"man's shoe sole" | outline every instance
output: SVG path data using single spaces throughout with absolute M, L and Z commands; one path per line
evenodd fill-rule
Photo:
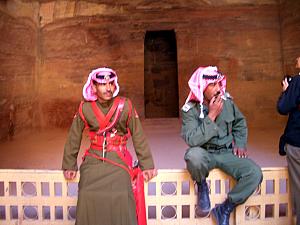
M 207 217 L 210 213 L 210 209 L 204 210 L 202 210 L 197 207 L 196 208 L 195 212 L 198 217 Z

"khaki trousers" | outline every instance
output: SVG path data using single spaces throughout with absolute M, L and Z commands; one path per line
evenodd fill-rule
M 293 202 L 297 218 L 297 225 L 300 225 L 300 147 L 293 146 L 288 144 L 285 145 L 286 151 L 286 152 L 289 176 L 291 191 L 291 198 Z
M 216 168 L 220 169 L 231 176 L 237 181 L 236 185 L 232 188 L 228 194 L 228 198 L 235 204 L 241 204 L 246 201 L 249 196 L 253 193 L 262 180 L 263 175 L 260 167 L 251 160 L 247 158 L 239 158 L 232 153 L 232 149 L 222 149 L 215 152 L 210 152 L 200 147 L 192 147 L 187 150 L 184 158 L 186 162 L 188 170 L 195 181 L 199 182 L 208 176 L 210 170 Z

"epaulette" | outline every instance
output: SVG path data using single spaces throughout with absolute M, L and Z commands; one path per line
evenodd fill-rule
M 233 100 L 233 97 L 227 92 L 225 92 L 224 96 L 224 100 L 228 100 L 227 99 Z
M 188 102 L 184 104 L 182 108 L 182 109 L 184 112 L 188 112 L 190 109 L 194 107 L 196 103 L 192 102 Z

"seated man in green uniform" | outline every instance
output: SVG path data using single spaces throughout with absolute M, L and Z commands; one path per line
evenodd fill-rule
M 128 98 L 118 96 L 119 90 L 116 72 L 108 68 L 99 68 L 94 70 L 90 73 L 87 81 L 83 88 L 83 96 L 85 101 L 81 102 L 78 113 L 75 116 L 65 146 L 62 167 L 66 179 L 72 179 L 76 176 L 77 166 L 77 158 L 84 128 L 88 129 L 91 143 L 90 147 L 86 150 L 83 161 L 80 167 L 80 177 L 78 199 L 76 213 L 76 225 L 137 225 L 139 220 L 139 225 L 146 221 L 145 212 L 142 212 L 142 218 L 137 216 L 136 210 L 140 212 L 135 204 L 137 192 L 133 191 L 137 189 L 137 178 L 135 174 L 136 169 L 132 168 L 132 159 L 126 145 L 128 138 L 131 135 L 136 154 L 139 161 L 139 168 L 143 171 L 139 173 L 141 182 L 147 181 L 156 176 L 157 172 L 154 168 L 152 156 L 137 113 L 131 102 Z M 139 199 L 140 203 L 144 199 Z M 143 190 L 138 193 L 144 193 Z
M 229 225 L 230 214 L 236 206 L 244 202 L 255 190 L 262 180 L 262 173 L 260 167 L 247 157 L 246 145 L 247 141 L 247 127 L 245 118 L 234 103 L 230 95 L 225 91 L 226 87 L 226 76 L 217 71 L 217 67 L 211 66 L 206 67 L 199 67 L 193 74 L 189 81 L 190 93 L 182 110 L 182 126 L 181 135 L 190 148 L 186 152 L 184 157 L 187 165 L 187 168 L 191 175 L 192 179 L 196 181 L 198 188 L 197 214 L 202 217 L 207 216 L 211 208 L 209 196 L 209 191 L 206 179 L 211 169 L 218 168 L 222 170 L 233 177 L 237 182 L 235 186 L 228 194 L 227 199 L 221 204 L 212 209 L 212 214 L 216 220 L 218 225 Z

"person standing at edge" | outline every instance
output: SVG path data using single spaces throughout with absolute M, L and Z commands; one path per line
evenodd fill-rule
M 235 186 L 228 194 L 226 200 L 221 204 L 212 209 L 212 214 L 218 225 L 229 225 L 230 214 L 236 206 L 243 203 L 255 190 L 262 181 L 262 173 L 260 167 L 247 157 L 246 145 L 247 141 L 247 127 L 245 118 L 234 103 L 231 96 L 226 91 L 226 77 L 218 71 L 217 67 L 212 66 L 206 67 L 199 67 L 192 75 L 188 83 L 190 88 L 190 93 L 186 100 L 185 104 L 182 108 L 182 124 L 181 135 L 189 147 L 186 152 L 184 158 L 186 162 L 188 171 L 191 173 L 192 179 L 196 181 L 198 189 L 196 213 L 201 217 L 205 217 L 209 214 L 211 207 L 209 195 L 209 191 L 206 179 L 211 169 L 218 168 L 232 176 L 237 182 Z
M 288 115 L 288 120 L 284 132 L 283 136 L 281 138 L 281 144 L 279 152 L 280 155 L 286 155 L 291 189 L 292 199 L 297 218 L 297 225 L 300 225 L 300 71 L 299 74 L 292 77 L 286 78 L 282 81 L 282 92 L 278 100 L 277 104 L 277 108 L 278 112 L 282 115 Z M 296 60 L 296 69 L 300 70 L 300 55 Z
M 84 128 L 88 128 L 91 143 L 90 147 L 86 150 L 83 161 L 80 167 L 80 175 L 78 199 L 76 213 L 76 225 L 137 225 L 140 220 L 137 216 L 140 209 L 135 204 L 136 193 L 132 191 L 138 188 L 134 176 L 134 170 L 132 167 L 132 159 L 126 145 L 127 139 L 131 135 L 136 154 L 139 161 L 140 174 L 142 178 L 142 182 L 151 180 L 157 173 L 153 161 L 149 146 L 147 142 L 137 113 L 129 98 L 118 96 L 119 90 L 116 72 L 109 68 L 104 67 L 93 70 L 89 75 L 88 79 L 83 88 L 83 96 L 85 101 L 81 102 L 78 113 L 74 117 L 65 146 L 62 165 L 63 173 L 66 179 L 75 179 L 77 169 L 77 156 L 79 151 Z M 142 221 L 146 223 L 145 211 L 143 217 Z M 144 199 L 139 199 L 139 202 L 144 201 Z M 138 191 L 143 193 L 143 189 Z

